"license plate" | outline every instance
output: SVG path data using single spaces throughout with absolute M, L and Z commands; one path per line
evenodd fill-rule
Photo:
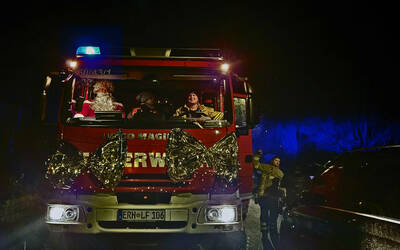
M 123 221 L 165 221 L 165 210 L 147 210 L 131 209 L 129 210 L 118 210 L 118 220 Z

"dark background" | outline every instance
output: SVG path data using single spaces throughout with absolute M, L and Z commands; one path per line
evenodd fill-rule
M 278 148 L 282 150 L 281 135 L 287 135 L 287 131 L 282 129 L 280 134 L 268 137 L 267 130 L 295 121 L 301 122 L 309 117 L 311 121 L 328 118 L 345 121 L 363 116 L 382 124 L 399 124 L 397 91 L 400 53 L 398 34 L 398 10 L 393 3 L 382 1 L 369 2 L 343 1 L 239 1 L 137 1 L 77 1 L 40 3 L 4 2 L 0 19 L 0 79 L 1 93 L 0 104 L 2 108 L 0 134 L 0 205 L 3 209 L 6 198 L 17 197 L 19 202 L 10 211 L 12 216 L 0 216 L 0 238 L 3 231 L 11 231 L 11 226 L 1 227 L 5 219 L 11 218 L 11 225 L 16 228 L 24 226 L 42 212 L 37 201 L 43 196 L 43 192 L 35 190 L 43 180 L 45 168 L 43 162 L 49 154 L 49 143 L 42 138 L 43 131 L 39 125 L 41 90 L 48 72 L 57 71 L 67 59 L 73 57 L 76 47 L 82 45 L 156 47 L 175 47 L 220 48 L 225 51 L 227 60 L 231 62 L 234 70 L 243 76 L 247 76 L 254 87 L 257 107 L 260 115 L 274 121 L 270 127 L 264 124 L 253 130 L 254 134 L 263 135 L 253 139 L 253 146 L 265 149 L 270 142 L 263 138 L 276 139 Z M 315 161 L 315 147 L 299 148 L 298 158 L 309 153 L 304 162 Z M 282 157 L 283 167 L 291 167 L 287 157 Z M 314 136 L 319 131 L 307 131 Z M 333 149 L 337 142 L 329 142 Z M 321 155 L 324 161 L 331 159 Z M 30 200 L 28 194 L 35 194 Z M 30 208 L 28 214 L 23 208 Z M 308 142 L 309 138 L 299 138 Z M 22 224 L 14 223 L 13 218 Z
M 37 146 L 28 141 L 36 135 L 35 130 L 38 126 L 41 88 L 48 72 L 58 70 L 63 63 L 74 54 L 76 47 L 83 44 L 109 46 L 222 48 L 235 69 L 240 75 L 248 77 L 255 90 L 257 107 L 261 115 L 278 120 L 301 119 L 308 117 L 332 117 L 342 119 L 362 115 L 369 116 L 389 122 L 399 121 L 396 89 L 398 82 L 399 51 L 397 34 L 398 26 L 395 6 L 387 2 L 372 3 L 348 1 L 320 2 L 309 1 L 265 2 L 261 3 L 206 1 L 195 2 L 183 1 L 169 1 L 93 2 L 69 1 L 56 4 L 37 3 L 33 4 L 10 3 L 10 7 L 4 8 L 1 20 L 1 75 L 2 93 L 1 104 L 3 108 L 1 136 L 2 165 L 9 164 L 10 156 Z
M 256 90 L 260 112 L 268 117 L 285 118 L 314 116 L 318 115 L 343 117 L 361 113 L 377 113 L 386 119 L 395 119 L 397 93 L 393 90 L 398 83 L 397 70 L 400 52 L 396 35 L 398 29 L 394 6 L 388 3 L 370 3 L 353 1 L 324 3 L 315 1 L 293 1 L 274 3 L 217 2 L 159 1 L 132 1 L 135 3 L 96 2 L 82 3 L 75 0 L 56 6 L 42 4 L 9 7 L 2 19 L 3 80 L 8 92 L 2 101 L 14 108 L 23 107 L 23 112 L 35 114 L 31 119 L 36 120 L 37 105 L 41 85 L 47 72 L 57 69 L 58 65 L 74 53 L 76 46 L 83 44 L 153 47 L 215 47 L 224 49 L 235 70 L 244 76 L 248 76 Z

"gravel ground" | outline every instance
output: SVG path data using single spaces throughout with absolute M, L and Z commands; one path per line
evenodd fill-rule
M 248 215 L 245 222 L 246 233 L 248 241 L 248 250 L 262 250 L 263 248 L 261 242 L 260 221 L 259 222 L 260 214 L 260 208 L 258 204 L 255 204 L 253 199 L 251 199 L 249 206 L 249 210 Z M 282 216 L 280 215 L 279 214 L 278 221 L 278 230 L 280 230 L 280 225 L 282 220 Z
M 260 208 L 258 204 L 255 204 L 253 199 L 251 199 L 249 206 L 249 210 L 248 215 L 245 222 L 246 233 L 248 240 L 248 249 L 251 250 L 262 250 L 261 240 L 260 223 L 259 219 L 260 217 Z

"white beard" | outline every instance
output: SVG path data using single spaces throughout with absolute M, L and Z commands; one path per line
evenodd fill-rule
M 115 110 L 115 106 L 113 103 L 113 98 L 110 94 L 106 93 L 101 93 L 101 92 L 97 94 L 92 104 L 91 103 L 91 108 L 95 111 L 113 111 Z

